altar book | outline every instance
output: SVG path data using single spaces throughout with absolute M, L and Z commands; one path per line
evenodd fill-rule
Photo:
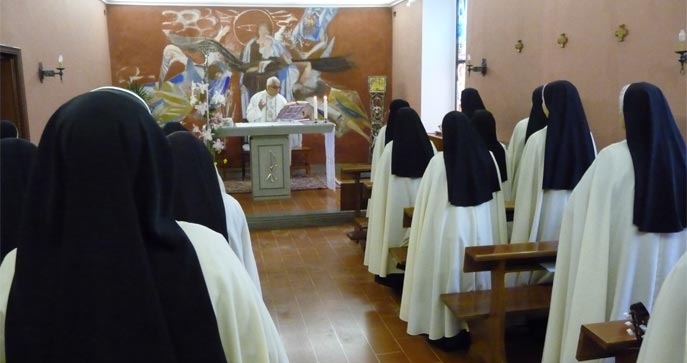
M 304 102 L 302 103 L 294 103 L 286 104 L 280 111 L 276 118 L 277 121 L 295 121 L 310 120 L 312 113 L 312 106 L 308 103 Z

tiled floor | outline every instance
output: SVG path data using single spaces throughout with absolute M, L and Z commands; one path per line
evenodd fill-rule
M 339 211 L 339 194 L 340 190 L 333 191 L 328 189 L 320 189 L 316 190 L 292 191 L 291 198 L 285 199 L 254 201 L 251 193 L 231 194 L 241 205 L 246 215 L 275 214 L 273 213 L 294 212 L 323 211 Z
M 468 362 L 464 352 L 447 353 L 429 345 L 425 336 L 410 336 L 406 334 L 406 323 L 398 319 L 400 296 L 387 287 L 375 283 L 372 276 L 363 265 L 363 252 L 359 245 L 348 240 L 345 234 L 351 226 L 335 226 L 318 228 L 256 231 L 252 233 L 254 251 L 260 272 L 264 298 L 282 337 L 292 363 L 307 363 L 312 362 L 329 363 L 346 362 L 355 363 L 378 362 L 388 363 L 403 362 Z M 509 337 L 509 357 L 511 362 L 534 362 L 541 353 L 541 339 L 518 333 L 513 338 Z
M 359 363 L 376 362 L 385 363 L 408 362 L 428 363 L 441 362 L 469 362 L 464 352 L 445 352 L 429 344 L 425 336 L 409 336 L 406 332 L 406 323 L 399 319 L 400 296 L 389 288 L 376 283 L 363 264 L 364 253 L 360 246 L 347 238 L 345 233 L 353 228 L 347 224 L 341 226 L 279 230 L 252 231 L 253 248 L 260 273 L 264 299 L 279 330 L 292 363 Z M 267 201 L 252 201 L 252 194 L 234 194 L 247 215 L 271 214 L 288 212 L 339 211 L 339 190 L 293 191 L 290 199 Z M 521 330 L 509 333 L 507 343 L 509 362 L 539 362 L 544 338 Z

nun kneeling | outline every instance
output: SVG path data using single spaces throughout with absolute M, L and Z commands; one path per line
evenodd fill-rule
M 432 158 L 423 177 L 418 191 L 411 228 L 400 314 L 400 318 L 408 322 L 408 335 L 428 334 L 430 339 L 435 340 L 445 337 L 453 337 L 466 327 L 464 322 L 457 321 L 440 299 L 441 294 L 490 289 L 490 277 L 488 273 L 463 273 L 462 269 L 465 247 L 506 243 L 505 237 L 500 236 L 499 224 L 505 225 L 505 213 L 503 197 L 499 197 L 500 183 L 497 168 L 489 151 L 464 114 L 454 111 L 445 116 L 442 125 L 445 149 Z

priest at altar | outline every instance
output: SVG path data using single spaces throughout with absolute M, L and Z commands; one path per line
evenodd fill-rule
M 272 122 L 276 121 L 280 111 L 287 103 L 286 98 L 279 93 L 281 81 L 276 77 L 269 77 L 266 82 L 266 86 L 265 90 L 258 92 L 252 96 L 246 111 L 246 119 L 250 122 Z M 291 148 L 301 147 L 302 143 L 302 134 L 290 134 L 289 139 Z

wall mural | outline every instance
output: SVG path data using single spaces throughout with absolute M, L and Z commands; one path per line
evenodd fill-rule
M 204 9 L 162 10 L 161 29 L 168 41 L 163 50 L 157 75 L 143 74 L 137 65 L 127 65 L 119 68 L 114 79 L 122 85 L 139 84 L 146 90 L 154 117 L 161 123 L 173 120 L 203 119 L 194 104 L 193 94 L 194 84 L 207 83 L 209 88 L 207 94 L 210 101 L 210 112 L 225 117 L 243 117 L 251 95 L 264 89 L 267 78 L 277 76 L 281 81 L 281 94 L 289 101 L 311 101 L 313 96 L 329 96 L 329 119 L 337 124 L 336 131 L 338 137 L 351 131 L 369 141 L 370 123 L 357 91 L 338 87 L 327 80 L 327 74 L 346 71 L 356 66 L 344 56 L 336 55 L 336 36 L 327 32 L 328 25 L 337 14 L 337 8 L 305 8 L 300 19 L 289 10 L 251 9 L 242 10 Z

